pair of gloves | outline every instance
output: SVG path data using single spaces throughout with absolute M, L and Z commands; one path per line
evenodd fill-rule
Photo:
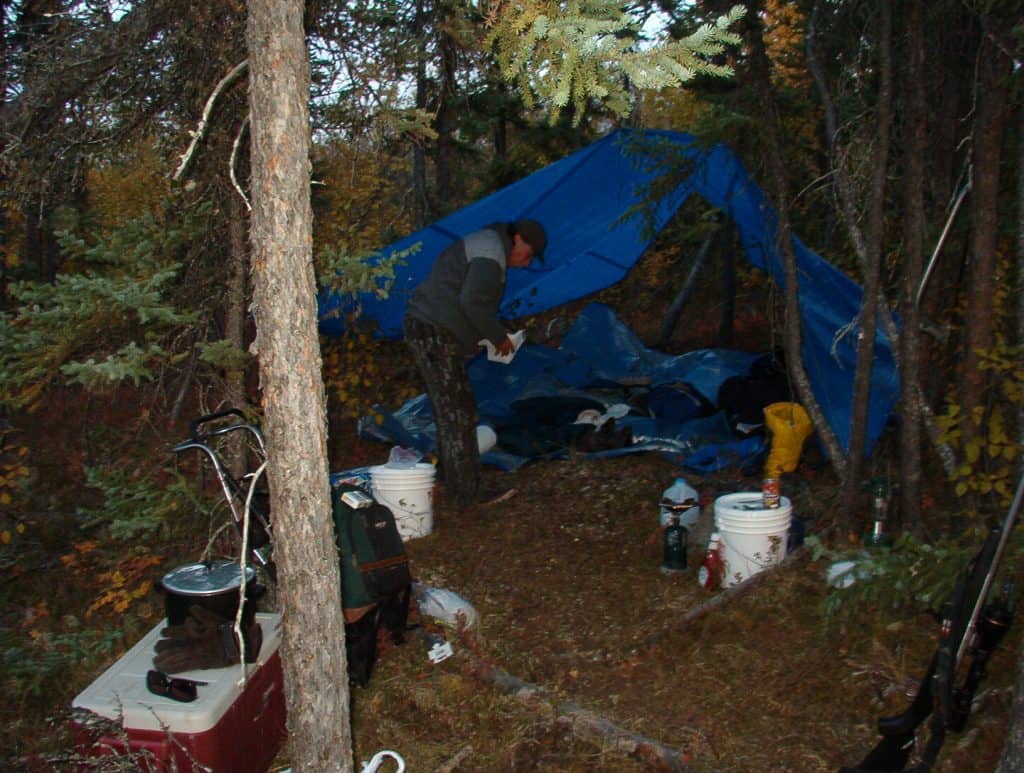
M 240 663 L 241 649 L 239 639 L 234 630 L 234 622 L 198 605 L 192 605 L 183 623 L 166 627 L 161 632 L 161 638 L 155 645 L 154 667 L 160 671 L 170 674 L 186 671 L 225 667 Z M 253 662 L 257 659 L 262 643 L 262 631 L 258 622 L 253 618 L 242 630 L 246 662 Z

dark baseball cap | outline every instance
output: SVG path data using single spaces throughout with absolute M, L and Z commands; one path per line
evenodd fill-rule
M 544 260 L 544 253 L 547 243 L 547 236 L 546 231 L 540 223 L 534 220 L 528 219 L 524 219 L 513 222 L 513 226 L 514 232 L 519 234 L 531 247 L 533 251 L 533 257 L 542 261 Z

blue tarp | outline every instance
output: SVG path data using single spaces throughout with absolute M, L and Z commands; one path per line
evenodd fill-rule
M 660 386 L 685 382 L 695 388 L 710 406 L 715 404 L 721 384 L 730 377 L 746 375 L 758 354 L 716 349 L 697 350 L 681 355 L 671 355 L 646 348 L 608 306 L 594 302 L 585 307 L 558 347 L 526 343 L 508 365 L 488 361 L 482 352 L 467 367 L 482 422 L 498 428 L 499 448 L 483 456 L 482 461 L 510 471 L 534 457 L 501 448 L 504 426 L 515 425 L 524 405 L 538 399 L 594 402 L 603 409 L 622 404 L 630 389 L 621 387 L 625 383 L 644 384 L 631 390 L 643 394 Z M 721 411 L 674 422 L 668 413 L 637 409 L 616 420 L 618 428 L 629 427 L 633 439 L 629 446 L 594 452 L 593 456 L 615 456 L 643 451 L 658 451 L 681 466 L 702 473 L 731 467 L 752 468 L 762 460 L 767 446 L 762 436 L 739 437 Z M 432 411 L 426 396 L 420 394 L 392 413 L 385 407 L 377 405 L 378 417 L 361 423 L 360 433 L 428 454 L 436 449 Z M 554 444 L 552 455 L 564 455 L 569 446 Z
M 550 236 L 544 264 L 509 271 L 501 315 L 509 320 L 546 311 L 614 284 L 626 275 L 656 235 L 691 194 L 696 193 L 733 220 L 748 260 L 785 286 L 784 270 L 776 244 L 777 216 L 764 195 L 732 153 L 723 146 L 701 147 L 692 135 L 677 132 L 620 130 L 561 160 L 380 250 L 381 258 L 420 245 L 420 250 L 399 270 L 387 300 L 380 300 L 368 292 L 358 299 L 364 317 L 376 322 L 382 335 L 399 338 L 407 296 L 426 275 L 437 253 L 453 240 L 492 222 L 532 218 L 544 223 Z M 859 328 L 854 326 L 861 303 L 861 287 L 794 237 L 792 241 L 798 264 L 799 300 L 802 323 L 802 358 L 816 398 L 843 449 L 849 449 L 850 412 Z M 881 332 L 876 339 L 867 435 L 869 451 L 879 436 L 898 396 L 898 378 L 892 352 Z M 653 230 L 640 217 L 622 218 L 647 198 L 648 186 L 667 172 L 666 163 L 672 154 L 688 159 L 687 172 L 661 196 L 653 216 Z M 324 292 L 319 296 L 321 332 L 326 335 L 341 333 L 343 322 L 338 312 L 346 305 L 343 298 Z

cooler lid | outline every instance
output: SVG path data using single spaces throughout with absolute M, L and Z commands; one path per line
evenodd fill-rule
M 74 699 L 72 709 L 85 725 L 89 713 L 119 722 L 125 730 L 151 730 L 195 734 L 206 732 L 215 727 L 243 692 L 242 669 L 237 665 L 214 669 L 195 670 L 173 675 L 207 683 L 198 687 L 198 700 L 186 703 L 150 693 L 146 686 L 146 673 L 154 667 L 152 661 L 164 622 L 157 625 Z M 257 662 L 246 664 L 245 671 L 250 680 L 276 655 L 281 640 L 281 622 L 279 613 L 256 613 L 256 620 L 262 627 L 263 639 Z
M 209 596 L 240 587 L 241 571 L 239 565 L 229 560 L 202 562 L 183 566 L 166 573 L 162 580 L 162 585 L 167 591 L 187 596 Z M 247 565 L 246 570 L 247 582 L 255 577 L 255 569 Z

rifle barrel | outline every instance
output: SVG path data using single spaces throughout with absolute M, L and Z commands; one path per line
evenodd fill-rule
M 983 610 L 997 570 L 1014 526 L 1024 498 L 1024 474 L 1022 474 L 1007 516 L 1003 524 L 998 544 L 990 565 L 985 577 L 983 585 L 972 610 L 972 614 L 959 645 L 956 655 L 956 665 L 960 664 L 968 648 L 973 645 L 978 619 Z

